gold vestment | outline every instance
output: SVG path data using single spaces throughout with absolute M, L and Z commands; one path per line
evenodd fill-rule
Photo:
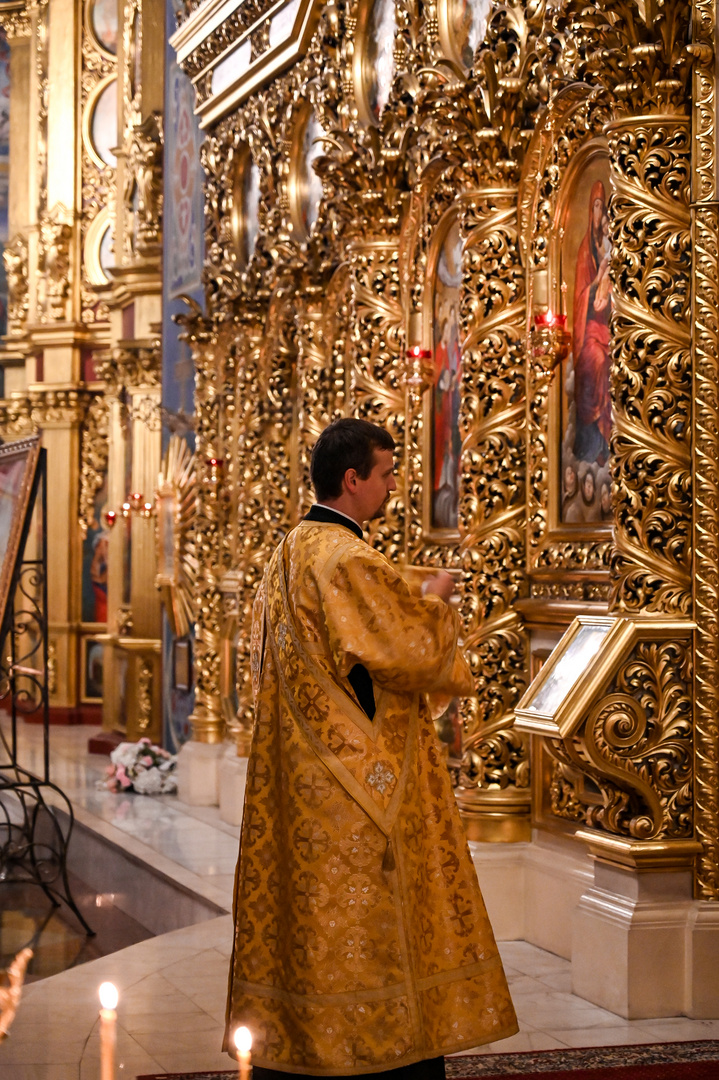
M 470 669 L 457 646 L 460 619 L 439 597 L 416 598 L 385 557 L 341 525 L 305 521 L 289 534 L 272 557 L 255 602 L 252 637 L 255 726 L 250 756 L 235 894 L 235 934 L 230 976 L 225 1049 L 236 1026 L 245 1024 L 253 1035 L 252 1063 L 288 1072 L 347 1075 L 385 1070 L 504 1038 L 518 1031 L 515 1014 L 425 694 L 450 696 L 472 693 Z M 366 666 L 375 685 L 376 713 L 372 722 L 356 701 L 347 676 L 357 662 Z

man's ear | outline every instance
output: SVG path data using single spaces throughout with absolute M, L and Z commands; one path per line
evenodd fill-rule
M 350 493 L 354 493 L 357 488 L 357 480 L 358 478 L 356 469 L 351 468 L 345 471 L 343 480 L 345 487 Z

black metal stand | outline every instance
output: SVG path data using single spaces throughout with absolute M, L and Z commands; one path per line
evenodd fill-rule
M 0 704 L 9 711 L 11 720 L 10 739 L 0 728 L 0 753 L 4 750 L 7 760 L 0 761 L 0 885 L 14 883 L 35 884 L 42 888 L 55 907 L 64 903 L 72 910 L 88 935 L 95 935 L 73 900 L 67 874 L 67 853 L 74 823 L 72 806 L 62 790 L 49 779 L 49 701 L 48 676 L 47 573 L 46 453 L 41 450 L 21 540 L 17 565 L 12 581 L 5 624 L 0 635 Z M 42 718 L 43 732 L 42 765 L 37 776 L 18 763 L 17 717 L 38 716 Z M 29 548 L 37 553 L 35 558 L 27 557 Z M 30 532 L 33 519 L 37 527 Z

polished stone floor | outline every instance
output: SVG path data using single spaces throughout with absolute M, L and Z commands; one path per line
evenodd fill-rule
M 228 965 L 232 936 L 232 916 L 226 914 L 146 940 L 97 959 L 89 959 L 51 977 L 35 978 L 27 987 L 9 1039 L 0 1045 L 0 1080 L 96 1080 L 99 1076 L 98 985 L 108 979 L 118 985 L 118 1080 L 142 1074 L 232 1067 L 229 1059 L 220 1053 Z M 229 912 L 238 830 L 221 822 L 216 810 L 187 807 L 175 797 L 151 798 L 98 791 L 95 782 L 102 777 L 107 760 L 85 753 L 91 727 L 51 729 L 52 778 L 70 796 L 78 817 L 127 847 L 133 858 L 156 864 L 185 889 L 196 888 Z M 694 1021 L 683 1018 L 628 1022 L 571 994 L 569 962 L 523 942 L 504 942 L 500 946 L 520 1021 L 520 1034 L 487 1050 L 522 1050 L 719 1038 L 719 1021 Z M 21 746 L 27 768 L 36 768 L 41 750 L 41 729 L 31 728 L 21 731 Z M 113 904 L 113 896 L 99 894 L 101 903 Z

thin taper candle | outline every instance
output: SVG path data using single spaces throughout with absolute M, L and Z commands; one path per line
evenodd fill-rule
M 100 1040 L 101 1062 L 100 1080 L 115 1080 L 116 1021 L 117 1017 L 116 1008 L 118 1000 L 118 991 L 112 983 L 107 982 L 102 984 L 99 989 L 99 994 L 101 1006 L 100 1013 Z
M 249 1080 L 250 1073 L 251 1055 L 252 1035 L 247 1027 L 241 1026 L 235 1031 L 234 1038 L 235 1044 L 238 1052 L 239 1080 Z

